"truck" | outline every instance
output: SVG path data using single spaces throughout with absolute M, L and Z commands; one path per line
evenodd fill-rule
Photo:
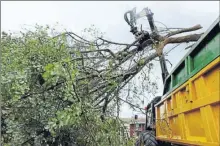
M 168 146 L 172 145 L 181 146 L 220 146 L 220 18 L 218 17 L 207 30 L 191 48 L 170 73 L 168 73 L 165 60 L 164 55 L 159 56 L 162 73 L 162 77 L 164 82 L 164 87 L 162 96 L 155 97 L 147 106 L 145 110 L 146 114 L 146 120 L 145 129 L 139 136 L 134 146 Z M 146 33 L 145 37 L 140 44 L 144 47 L 147 45 L 142 45 L 151 35 L 155 35 L 157 32 L 153 19 L 153 14 L 148 8 L 136 15 L 136 10 L 129 11 L 125 13 L 125 20 L 131 27 L 131 31 L 136 37 L 139 33 L 135 24 L 135 20 L 146 15 L 153 34 Z M 130 20 L 128 19 L 128 15 L 130 15 Z

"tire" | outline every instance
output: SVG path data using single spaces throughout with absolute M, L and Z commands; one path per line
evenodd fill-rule
M 135 146 L 140 146 L 140 139 L 139 137 L 136 141 Z
M 140 136 L 140 142 L 142 145 L 143 146 L 159 146 L 159 145 L 156 139 L 155 134 L 153 131 L 147 131 L 143 132 Z

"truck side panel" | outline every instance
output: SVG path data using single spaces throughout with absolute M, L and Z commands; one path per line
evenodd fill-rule
M 210 63 L 205 67 L 190 78 L 183 84 L 172 92 L 160 103 L 156 107 L 156 133 L 157 139 L 176 143 L 188 145 L 209 146 L 219 146 L 220 142 L 219 137 L 220 130 L 219 124 L 220 114 L 220 57 L 218 57 Z

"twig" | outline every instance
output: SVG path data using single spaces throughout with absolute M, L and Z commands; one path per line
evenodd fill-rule
M 191 45 L 186 47 L 185 50 L 187 50 L 187 49 L 192 47 L 194 44 Z
M 168 59 L 164 60 L 167 61 L 171 66 L 172 68 L 172 64 Z
M 70 35 L 72 34 L 76 36 L 82 40 L 90 44 L 91 44 L 93 43 L 83 38 L 76 34 L 72 32 L 65 32 Z
M 101 51 L 109 52 L 115 59 L 115 55 L 111 50 L 107 49 L 102 49 L 98 50 L 90 50 L 84 51 L 80 51 L 80 53 L 86 53 L 99 52 L 103 52 Z M 70 52 L 70 54 L 75 54 L 75 52 Z
M 144 108 L 141 108 L 123 99 L 119 97 L 120 100 L 132 106 L 141 110 L 144 110 Z
M 118 45 L 125 45 L 128 46 L 132 44 L 121 43 L 110 41 L 102 38 L 98 38 L 101 40 L 108 43 Z M 134 44 L 133 44 L 132 46 L 139 46 Z
M 180 45 L 182 43 L 178 44 L 173 47 L 168 51 L 165 53 L 167 54 Z

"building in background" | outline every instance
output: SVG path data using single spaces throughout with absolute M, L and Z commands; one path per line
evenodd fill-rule
M 124 126 L 124 128 L 126 133 L 124 134 L 126 134 L 130 137 L 135 137 L 139 136 L 139 135 L 143 130 L 144 132 L 146 119 L 144 118 L 136 118 L 138 119 L 132 118 L 123 118 L 121 119 L 124 123 L 125 128 Z

